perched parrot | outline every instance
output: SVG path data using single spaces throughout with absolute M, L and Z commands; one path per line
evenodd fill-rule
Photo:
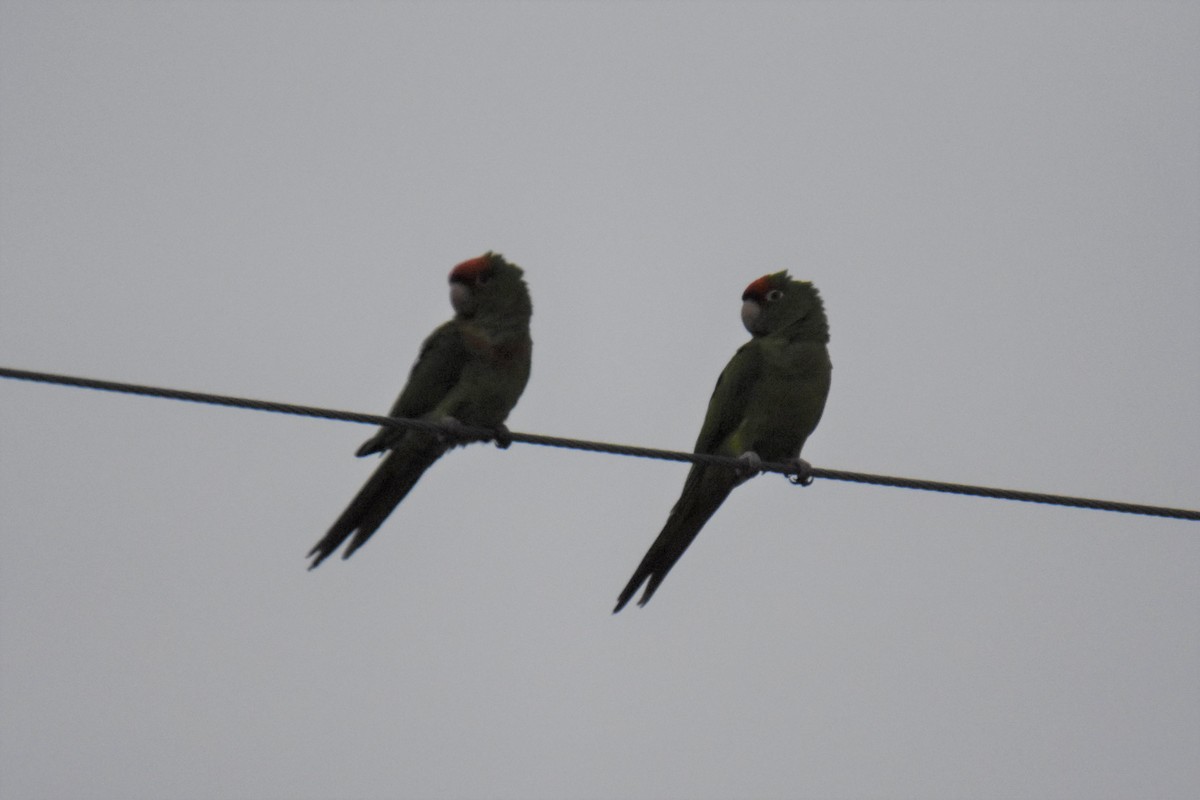
M 389 415 L 494 429 L 500 443 L 507 432 L 503 424 L 522 393 L 530 374 L 532 341 L 530 335 L 531 301 L 521 268 L 490 252 L 457 265 L 449 274 L 450 300 L 456 314 L 425 339 L 405 386 Z M 309 552 L 314 569 L 353 534 L 342 556 L 347 559 L 366 542 L 436 460 L 464 439 L 407 429 L 383 427 L 357 450 L 358 457 L 388 451 L 383 461 L 325 535 Z
M 831 363 L 826 346 L 829 339 L 828 323 L 818 290 L 809 282 L 795 280 L 783 271 L 754 280 L 743 293 L 742 320 L 753 339 L 739 348 L 719 377 L 693 452 L 738 457 L 747 465 L 742 469 L 696 463 L 691 467 L 682 491 L 663 528 L 621 594 L 613 613 L 619 612 L 645 582 L 647 587 L 638 604 L 644 606 L 704 525 L 734 488 L 756 474 L 762 462 L 794 462 L 802 475 L 812 468 L 798 458 L 808 436 L 813 432 L 823 412 L 831 380 Z

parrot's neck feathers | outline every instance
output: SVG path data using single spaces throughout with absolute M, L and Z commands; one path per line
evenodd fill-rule
M 787 323 L 779 332 L 783 337 L 791 341 L 817 341 L 823 343 L 828 343 L 830 339 L 829 327 L 822 300 L 816 290 L 811 288 L 811 304 L 806 313 Z
M 828 343 L 830 338 L 828 322 L 823 312 L 817 311 L 809 314 L 785 328 L 785 336 L 792 341 L 801 340 L 818 341 L 822 343 Z
M 532 305 L 528 289 L 518 270 L 516 275 L 510 275 L 505 278 L 512 283 L 501 296 L 493 297 L 486 307 L 480 309 L 470 318 L 470 322 L 494 333 L 527 330 L 532 314 Z

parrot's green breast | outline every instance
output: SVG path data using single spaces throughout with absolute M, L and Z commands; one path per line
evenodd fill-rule
M 811 341 L 781 343 L 766 339 L 753 341 L 750 346 L 760 348 L 761 365 L 758 379 L 745 388 L 745 406 L 738 425 L 727 438 L 721 450 L 736 457 L 748 451 L 756 452 L 764 461 L 784 461 L 797 458 L 806 440 L 818 424 L 823 411 L 831 380 L 831 365 L 825 344 Z
M 468 356 L 458 383 L 436 410 L 437 415 L 454 417 L 465 424 L 492 427 L 502 423 L 516 404 L 528 381 L 530 373 L 532 343 L 527 330 L 492 332 L 481 326 L 467 323 L 461 325 L 460 334 Z

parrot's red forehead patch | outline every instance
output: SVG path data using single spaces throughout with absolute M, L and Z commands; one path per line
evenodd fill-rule
M 764 275 L 750 284 L 743 294 L 743 300 L 764 298 L 770 289 L 770 275 Z
M 450 282 L 474 283 L 478 277 L 489 269 L 492 254 L 490 252 L 481 256 L 463 262 L 454 267 L 449 276 Z

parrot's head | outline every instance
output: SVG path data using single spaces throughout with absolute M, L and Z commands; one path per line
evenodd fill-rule
M 786 270 L 758 278 L 748 286 L 742 296 L 743 302 L 741 315 L 744 326 L 754 337 L 765 336 L 786 331 L 790 338 L 814 338 L 825 342 L 829 340 L 828 325 L 822 301 L 816 288 L 809 282 L 792 279 Z
M 528 318 L 531 312 L 531 304 L 527 287 L 523 279 L 523 271 L 517 266 L 508 262 L 500 255 L 489 251 L 483 255 L 460 263 L 449 274 L 451 303 L 457 315 L 464 318 L 493 314 Z

